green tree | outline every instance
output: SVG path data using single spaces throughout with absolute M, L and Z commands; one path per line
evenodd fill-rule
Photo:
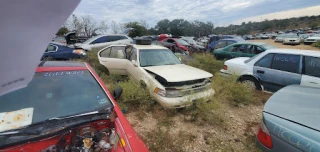
M 132 37 L 147 35 L 148 33 L 147 29 L 143 26 L 141 25 L 139 24 L 141 23 L 135 22 L 128 22 L 130 23 L 126 23 L 125 26 L 127 28 L 131 28 L 135 29 L 129 32 L 129 36 Z
M 315 22 L 312 22 L 309 24 L 310 28 L 315 29 L 318 25 L 318 23 L 314 21 Z
M 68 28 L 64 27 L 61 27 L 56 34 L 58 36 L 62 36 L 67 33 L 69 32 Z

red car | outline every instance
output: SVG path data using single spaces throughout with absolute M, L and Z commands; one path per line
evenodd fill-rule
M 87 63 L 75 62 L 48 61 L 46 62 L 41 62 L 37 68 L 33 78 L 26 88 L 25 88 L 0 96 L 0 131 L 0 152 L 23 151 L 99 151 L 107 152 L 111 151 L 118 152 L 123 151 L 127 152 L 131 151 L 144 152 L 148 151 L 146 146 L 130 125 L 117 104 L 114 99 L 118 99 L 122 92 L 122 88 L 117 88 L 111 95 L 104 83 L 95 72 Z
M 191 45 L 185 41 L 181 39 L 175 38 L 168 38 L 163 40 L 162 41 L 162 42 L 166 42 L 170 43 L 175 44 L 180 48 L 185 51 L 190 51 Z

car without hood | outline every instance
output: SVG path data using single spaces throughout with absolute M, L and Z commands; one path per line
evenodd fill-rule
M 256 143 L 259 148 L 263 151 L 274 152 L 288 152 L 315 151 L 320 151 L 320 143 L 319 139 L 320 135 L 320 121 L 316 121 L 320 119 L 320 114 L 319 109 L 320 105 L 319 98 L 320 89 L 318 88 L 309 87 L 294 85 L 288 86 L 280 90 L 271 96 L 263 108 L 261 125 L 256 136 Z
M 152 97 L 160 104 L 165 107 L 172 108 L 178 108 L 191 105 L 193 101 L 199 98 L 206 97 L 213 95 L 214 91 L 211 87 L 211 80 L 212 74 L 207 72 L 181 63 L 180 61 L 171 51 L 164 47 L 155 45 L 141 45 L 137 43 L 139 45 L 112 45 L 102 49 L 97 53 L 100 64 L 104 65 L 108 70 L 111 73 L 123 75 L 127 75 L 134 81 L 141 85 L 147 87 Z
M 54 42 L 49 43 L 49 44 L 42 57 L 42 59 L 46 59 L 61 60 L 68 60 L 75 59 L 86 58 L 86 56 L 87 56 L 85 51 L 81 49 L 76 49 L 69 47 L 65 44 Z

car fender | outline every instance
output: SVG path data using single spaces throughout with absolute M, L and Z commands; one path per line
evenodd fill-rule
M 252 77 L 259 82 L 259 85 L 260 85 L 262 90 L 264 90 L 263 86 L 260 82 L 261 82 L 259 78 L 253 74 L 253 71 L 249 72 L 249 71 L 245 72 L 244 72 L 239 76 L 238 81 L 243 77 L 250 76 L 248 77 Z

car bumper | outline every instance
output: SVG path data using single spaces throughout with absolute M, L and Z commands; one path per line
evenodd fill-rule
M 256 139 L 255 137 L 256 145 L 262 152 L 300 152 L 302 151 L 296 148 L 284 141 L 273 135 L 271 135 L 272 141 L 272 149 L 270 149 L 266 147 L 261 143 L 260 144 L 260 140 L 259 142 L 256 136 Z
M 224 71 L 220 71 L 220 76 L 225 77 L 227 78 L 231 76 L 231 74 L 223 72 Z
M 275 42 L 283 42 L 283 40 L 275 39 Z
M 153 93 L 153 96 L 158 103 L 164 107 L 169 108 L 181 108 L 192 105 L 192 102 L 195 100 L 200 98 L 213 96 L 215 92 L 213 89 L 211 89 L 201 92 L 186 96 L 182 97 L 172 98 L 164 97 L 157 94 Z
M 282 42 L 285 44 L 300 44 L 300 41 L 288 41 L 290 42 L 287 41 Z

